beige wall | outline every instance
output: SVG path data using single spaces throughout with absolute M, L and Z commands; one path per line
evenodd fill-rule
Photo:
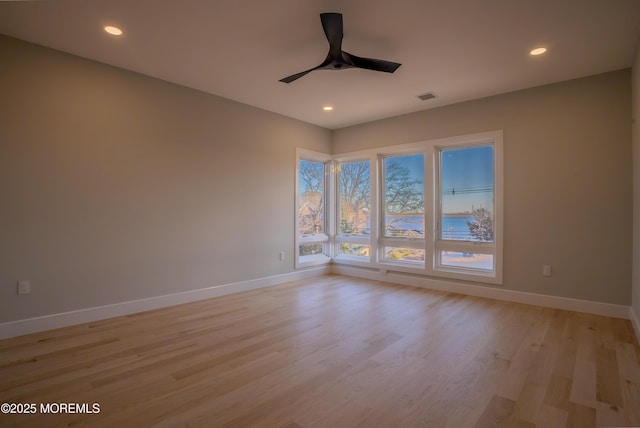
M 224 99 L 37 46 L 0 36 L 0 299 L 0 322 L 149 297 L 291 272 L 293 268 L 294 174 L 296 146 L 329 153 L 331 136 L 330 131 Z M 20 279 L 31 279 L 33 291 L 29 296 L 16 296 L 16 282 Z M 286 261 L 277 261 L 280 250 L 286 251 Z
M 339 130 L 333 136 L 333 153 L 343 153 L 363 149 L 500 129 L 504 130 L 504 219 L 504 288 L 522 291 L 627 305 L 631 304 L 632 204 L 632 172 L 630 122 L 631 102 L 630 71 L 624 70 L 424 111 Z M 554 276 L 547 278 L 542 276 L 542 264 L 552 264 Z
M 637 320 L 640 320 L 640 130 L 639 126 L 640 114 L 640 41 L 638 45 L 632 70 L 632 106 L 633 122 L 632 129 L 633 151 L 633 221 L 634 225 L 633 244 L 633 261 L 632 308 L 635 314 Z

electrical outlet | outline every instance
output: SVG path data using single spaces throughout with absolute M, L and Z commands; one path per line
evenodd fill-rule
M 30 294 L 31 290 L 31 286 L 30 281 L 26 280 L 19 280 L 18 283 L 17 291 L 19 295 Z
M 279 259 L 280 261 L 284 261 L 285 259 L 285 253 L 284 251 L 280 251 L 279 255 Z
M 543 265 L 543 275 L 547 277 L 549 277 L 553 274 L 552 273 L 551 265 Z

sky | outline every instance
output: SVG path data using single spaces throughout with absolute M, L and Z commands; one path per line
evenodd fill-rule
M 494 186 L 493 165 L 493 145 L 476 147 L 446 150 L 442 150 L 441 168 L 442 213 L 457 213 L 470 211 L 474 208 L 482 207 L 493 211 L 493 190 Z
M 481 146 L 479 147 L 448 149 L 442 151 L 441 168 L 442 212 L 451 214 L 469 212 L 476 208 L 482 207 L 493 211 L 493 189 L 494 185 L 493 168 L 493 146 Z M 394 157 L 395 161 L 406 167 L 410 172 L 411 177 L 423 180 L 424 174 L 424 155 L 410 155 L 408 156 Z
M 315 175 L 320 179 L 313 182 L 314 187 L 322 186 L 322 178 L 324 175 L 324 164 L 321 162 L 316 162 L 304 160 L 300 159 L 300 164 L 305 166 L 314 170 L 316 174 Z M 306 182 L 298 177 L 299 194 L 302 195 L 308 190 Z
M 474 209 L 482 207 L 493 211 L 493 190 L 494 186 L 493 165 L 493 146 L 484 146 L 443 150 L 441 158 L 442 213 L 457 213 L 470 212 Z M 402 156 L 393 156 L 394 160 L 408 169 L 411 177 L 423 181 L 425 168 L 424 154 Z M 301 195 L 307 189 L 302 179 L 299 183 Z M 321 171 L 322 163 L 311 162 Z

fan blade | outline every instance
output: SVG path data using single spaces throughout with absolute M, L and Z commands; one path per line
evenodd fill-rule
M 325 61 L 323 63 L 317 66 L 302 72 L 297 73 L 279 80 L 281 82 L 286 83 L 290 83 L 304 76 L 310 72 L 320 68 L 325 67 L 328 63 L 329 62 Z
M 343 23 L 342 14 L 338 13 L 322 13 L 320 16 L 324 32 L 330 45 L 330 50 L 331 52 L 335 51 L 337 53 L 341 51 L 341 46 L 343 35 Z
M 349 63 L 355 67 L 377 71 L 392 73 L 396 71 L 401 65 L 400 63 L 376 59 L 366 58 L 361 58 L 343 51 L 342 53 L 345 61 Z
M 286 83 L 290 83 L 302 77 L 315 69 L 316 68 L 312 69 L 311 69 L 298 73 L 292 75 L 279 80 L 281 82 Z

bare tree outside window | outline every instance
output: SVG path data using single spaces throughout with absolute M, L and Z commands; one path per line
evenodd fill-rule
M 360 234 L 367 233 L 367 221 L 369 213 L 370 181 L 370 169 L 368 161 L 358 161 L 340 164 L 339 180 L 340 210 L 340 233 L 347 234 Z
M 385 172 L 384 182 L 385 186 L 385 236 L 396 237 L 424 237 L 424 205 L 423 172 L 410 171 L 407 159 L 411 157 L 418 157 L 419 162 L 423 162 L 423 155 L 413 155 L 390 158 L 386 158 L 384 166 Z
M 299 182 L 298 215 L 299 235 L 305 237 L 322 234 L 326 233 L 325 228 L 325 165 L 321 162 L 317 162 L 304 160 L 300 160 L 299 165 Z M 299 255 L 304 256 L 323 253 L 325 246 L 321 243 L 304 243 L 299 246 Z
M 301 160 L 299 171 L 300 182 L 299 215 L 299 233 L 303 236 L 324 233 L 324 163 Z

